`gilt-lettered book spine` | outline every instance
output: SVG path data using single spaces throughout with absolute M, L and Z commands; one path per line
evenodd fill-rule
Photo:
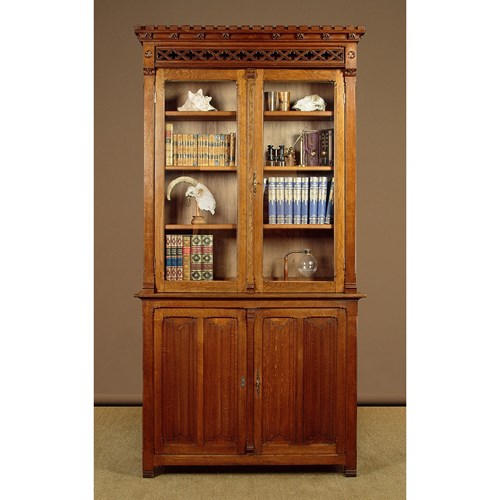
M 178 134 L 178 165 L 183 167 L 184 163 L 184 149 L 185 151 L 184 142 L 184 134 Z
M 302 194 L 302 177 L 293 177 L 293 224 L 301 224 L 301 210 L 302 200 L 301 202 Z
M 320 155 L 319 164 L 323 166 L 327 166 L 328 164 L 328 131 L 326 130 L 322 130 L 318 133 L 320 133 Z
M 208 166 L 214 166 L 214 158 L 213 154 L 214 144 L 214 134 L 208 134 Z
M 318 177 L 310 177 L 309 180 L 310 184 L 309 193 L 309 224 L 318 224 L 318 184 L 319 180 Z
M 285 222 L 284 200 L 285 196 L 285 177 L 276 177 L 276 216 L 277 224 L 284 224 Z
M 268 204 L 269 224 L 277 224 L 277 218 L 276 195 L 276 177 L 268 177 Z
M 230 166 L 235 166 L 236 164 L 236 154 L 235 156 L 236 150 L 236 135 L 233 131 L 230 135 Z
M 174 163 L 173 162 L 173 123 L 166 123 L 165 128 L 165 143 L 166 165 L 171 167 Z
M 226 150 L 227 138 L 227 134 L 221 134 L 220 156 L 220 166 L 226 166 L 226 155 L 227 157 Z
M 284 184 L 284 209 L 285 219 L 284 224 L 293 224 L 293 177 L 285 177 Z
M 317 224 L 324 224 L 325 222 L 326 205 L 327 199 L 327 176 L 320 176 L 318 183 L 318 195 Z
M 173 139 L 172 143 L 173 149 L 173 165 L 177 166 L 178 164 L 178 134 L 173 134 Z
M 230 165 L 230 139 L 231 135 L 232 134 L 228 133 L 224 135 L 225 139 L 224 150 L 224 163 L 225 167 Z
M 334 186 L 334 178 L 332 178 L 329 184 L 329 189 L 326 208 L 325 219 L 325 224 L 332 224 L 333 222 L 333 208 Z
M 175 271 L 175 281 L 182 281 L 183 277 L 183 235 L 177 234 L 175 237 L 175 248 L 176 252 Z
M 214 276 L 213 275 L 213 235 L 209 234 L 210 235 L 202 235 L 202 280 L 207 281 L 213 280 Z
M 181 134 L 174 134 L 174 165 L 179 166 L 180 164 L 180 154 L 181 138 Z
M 219 155 L 218 153 L 219 159 L 219 166 L 223 166 L 225 165 L 224 161 L 225 151 L 225 134 L 220 134 L 219 137 Z
M 183 270 L 182 279 L 185 281 L 191 279 L 191 235 L 183 235 L 182 256 L 182 264 Z
M 192 235 L 191 240 L 191 280 L 196 281 L 202 281 L 202 242 L 201 235 Z
M 173 275 L 172 271 L 173 267 L 172 256 L 172 235 L 170 234 L 166 234 L 166 242 L 165 244 L 166 248 L 165 255 L 166 253 L 165 264 L 165 270 L 166 280 L 168 281 L 172 281 L 173 279 Z
M 218 134 L 214 134 L 213 156 L 213 165 L 215 166 L 219 166 L 219 159 L 220 139 L 220 135 Z
M 332 128 L 327 130 L 328 134 L 328 144 L 327 148 L 328 154 L 328 165 L 330 166 L 334 166 L 334 129 Z
M 193 166 L 199 166 L 198 146 L 199 138 L 199 134 L 193 134 L 193 150 L 192 154 Z
M 309 177 L 302 177 L 302 185 L 301 208 L 301 224 L 308 224 L 309 195 Z

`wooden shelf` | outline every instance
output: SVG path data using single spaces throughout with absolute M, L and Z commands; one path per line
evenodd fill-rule
M 179 166 L 175 165 L 173 166 L 166 166 L 165 169 L 167 171 L 177 172 L 182 171 L 199 171 L 220 172 L 237 172 L 237 166 L 221 166 L 223 167 L 217 166 Z
M 290 277 L 285 281 L 282 277 L 274 278 L 269 276 L 267 277 L 263 277 L 264 281 L 271 282 L 280 282 L 284 283 L 293 282 L 302 282 L 300 283 L 309 282 L 334 281 L 333 277 L 313 277 L 309 278 L 303 277 Z
M 264 120 L 269 121 L 305 120 L 329 120 L 333 119 L 333 111 L 313 111 L 309 112 L 301 111 L 264 111 Z
M 236 230 L 237 226 L 236 224 L 169 224 L 165 225 L 165 230 L 226 230 Z
M 209 111 L 205 112 L 185 111 L 166 111 L 165 115 L 168 120 L 180 120 L 207 121 L 231 121 L 236 120 L 237 115 L 236 111 Z
M 328 172 L 333 170 L 333 167 L 329 166 L 271 166 L 265 166 L 264 169 L 265 172 L 283 172 L 287 171 L 306 172 L 310 172 L 323 171 Z
M 178 280 L 168 281 L 169 285 L 173 291 L 183 291 L 188 292 L 192 291 L 193 284 L 196 284 L 197 288 L 201 287 L 206 286 L 213 288 L 213 283 L 232 282 L 232 283 L 237 282 L 237 277 L 224 277 L 222 278 L 215 278 L 212 280 Z
M 332 229 L 334 225 L 330 224 L 263 224 L 263 228 L 266 230 L 313 230 Z

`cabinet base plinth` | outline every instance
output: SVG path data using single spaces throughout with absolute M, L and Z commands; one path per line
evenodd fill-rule
M 345 455 L 324 455 L 314 454 L 308 455 L 306 454 L 300 455 L 207 455 L 156 455 L 154 458 L 155 470 L 160 466 L 166 467 L 171 466 L 276 466 L 294 466 L 298 465 L 323 466 L 333 466 L 338 465 L 343 466 L 345 463 Z

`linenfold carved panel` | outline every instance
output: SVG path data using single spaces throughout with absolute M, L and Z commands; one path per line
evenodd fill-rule
M 237 62 L 242 63 L 264 63 L 268 62 L 273 63 L 279 62 L 290 63 L 301 63 L 305 62 L 312 63 L 337 63 L 342 64 L 344 61 L 344 47 L 326 48 L 296 48 L 240 49 L 218 48 L 205 48 L 201 49 L 189 48 L 176 48 L 156 47 L 156 63 L 167 62 L 170 64 L 192 62 L 233 63 Z

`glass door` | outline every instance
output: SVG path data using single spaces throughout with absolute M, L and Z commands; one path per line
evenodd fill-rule
M 246 221 L 240 208 L 241 196 L 246 177 L 246 159 L 241 153 L 241 145 L 244 140 L 246 128 L 244 89 L 241 70 L 215 70 L 159 69 L 156 78 L 155 187 L 155 271 L 158 291 L 233 291 L 242 289 L 244 282 L 244 256 L 240 249 L 246 240 Z
M 258 79 L 259 111 L 255 113 L 256 136 L 263 139 L 256 145 L 255 160 L 259 187 L 254 212 L 255 238 L 256 251 L 261 248 L 259 263 L 255 270 L 256 289 L 260 291 L 344 291 L 344 83 L 339 70 L 262 70 L 262 78 Z

